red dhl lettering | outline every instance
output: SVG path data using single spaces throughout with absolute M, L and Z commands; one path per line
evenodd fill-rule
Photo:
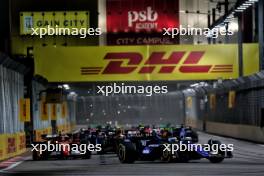
M 137 72 L 139 74 L 150 74 L 155 71 L 162 74 L 166 74 L 173 73 L 177 66 L 180 73 L 226 73 L 233 72 L 233 65 L 198 65 L 205 53 L 205 51 L 194 51 L 190 52 L 180 51 L 176 51 L 172 52 L 168 58 L 164 57 L 167 52 L 153 52 L 150 56 L 145 62 L 143 66 L 139 65 L 144 61 L 143 57 L 140 53 L 134 52 L 127 52 L 107 53 L 104 58 L 104 60 L 109 60 L 109 63 L 104 67 L 81 67 L 81 75 L 87 75 L 108 74 L 129 74 L 133 72 Z M 161 68 L 158 70 L 156 70 L 157 67 L 158 66 Z M 184 59 L 181 65 L 180 63 Z

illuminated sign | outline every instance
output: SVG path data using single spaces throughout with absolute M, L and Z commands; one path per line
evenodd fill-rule
M 32 28 L 46 28 L 51 27 L 56 28 L 54 27 L 65 28 L 79 28 L 77 29 L 84 28 L 89 28 L 89 12 L 87 11 L 65 11 L 67 12 L 59 11 L 56 11 L 52 12 L 21 12 L 20 15 L 20 33 L 21 35 L 30 34 L 32 33 Z
M 199 61 L 203 58 L 205 51 L 199 51 L 183 52 L 185 51 L 173 52 L 171 53 L 168 58 L 164 58 L 166 51 L 162 52 L 154 52 L 150 54 L 150 56 L 146 61 L 142 67 L 140 64 L 143 60 L 142 54 L 138 53 L 126 53 L 122 52 L 118 53 L 107 53 L 104 59 L 106 60 L 110 60 L 108 64 L 102 70 L 101 74 L 126 74 L 133 73 L 135 70 L 139 74 L 145 74 L 149 73 L 150 74 L 154 72 L 157 67 L 160 67 L 158 73 L 173 73 L 178 65 L 179 67 L 178 71 L 182 73 L 233 73 L 233 64 L 227 65 L 199 65 Z M 121 66 L 125 64 L 126 60 L 128 60 L 127 66 Z M 184 61 L 180 65 L 182 58 Z M 92 70 L 95 68 L 91 67 L 90 69 Z M 100 69 L 96 69 L 99 71 L 100 74 Z
M 135 32 L 144 31 L 156 30 L 161 32 L 162 28 L 175 27 L 179 27 L 179 3 L 177 0 L 171 1 L 173 0 L 146 0 L 142 1 L 134 0 L 107 0 L 107 32 L 113 32 L 124 31 L 126 32 L 131 31 Z
M 87 81 L 126 81 L 151 80 L 155 81 L 160 80 L 200 80 L 225 79 L 238 78 L 238 54 L 237 45 L 233 44 L 224 45 L 220 44 L 218 45 L 182 45 L 144 46 L 88 47 L 46 47 L 36 48 L 35 52 L 35 74 L 41 75 L 53 82 L 63 82 L 72 81 L 76 82 Z M 244 69 L 245 75 L 251 74 L 258 71 L 258 54 L 255 54 L 259 45 L 253 44 L 244 44 L 244 63 L 251 62 Z M 253 57 L 247 57 L 251 55 Z
M 153 10 L 154 9 L 150 6 L 149 6 L 145 9 L 147 10 L 137 11 L 128 11 L 128 27 L 132 28 L 132 27 L 136 29 L 137 30 L 145 29 L 148 30 L 152 29 L 156 29 L 158 28 L 158 24 L 157 22 L 158 18 L 158 14 L 157 11 Z
M 167 44 L 178 44 L 178 39 L 172 39 L 169 37 L 162 35 L 163 28 L 171 28 L 179 26 L 179 0 L 146 0 L 142 1 L 136 0 L 106 0 L 107 22 L 107 45 L 139 45 L 146 44 L 150 45 Z
M 22 97 L 19 101 L 19 118 L 21 122 L 30 122 L 30 100 L 29 98 L 23 99 Z

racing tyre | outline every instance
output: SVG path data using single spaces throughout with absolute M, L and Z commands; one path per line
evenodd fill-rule
M 91 157 L 91 151 L 89 151 L 88 148 L 82 158 L 85 159 L 90 159 Z M 89 140 L 83 140 L 82 139 L 81 144 L 86 144 L 87 147 L 90 143 L 90 141 Z
M 48 160 L 48 151 L 45 151 L 42 155 L 42 160 Z
M 178 154 L 179 160 L 178 158 L 178 162 L 183 163 L 188 163 L 190 159 L 190 157 L 188 153 L 189 152 L 179 152 Z
M 47 160 L 48 158 L 48 151 L 44 151 L 41 153 L 39 152 L 41 151 L 39 151 L 33 150 L 32 153 L 32 159 L 35 161 L 43 160 Z M 37 149 L 39 150 L 39 148 Z
M 91 159 L 91 151 L 87 150 L 88 151 L 84 154 L 83 158 L 86 159 Z
M 39 152 L 37 151 L 33 151 L 32 155 L 32 159 L 35 161 L 37 161 L 41 160 L 41 156 Z
M 222 157 L 212 157 L 208 159 L 210 160 L 209 161 L 212 163 L 220 163 L 225 159 Z
M 172 153 L 170 151 L 166 150 L 164 152 L 164 148 L 162 148 L 161 161 L 168 162 L 168 163 L 176 161 L 174 160 L 176 159 L 173 159 Z
M 134 147 L 132 143 L 123 143 L 125 144 L 120 144 L 118 150 L 118 156 L 121 163 L 134 163 L 136 159 L 135 155 L 136 153 Z
M 102 147 L 101 151 L 97 151 L 97 154 L 100 155 L 106 154 L 105 149 L 104 151 L 104 147 Z
M 212 163 L 219 163 L 223 161 L 224 159 L 224 154 L 223 152 L 219 150 L 221 143 L 221 142 L 217 140 L 213 140 L 211 138 L 208 142 L 208 143 L 210 146 L 217 145 L 218 145 L 218 150 L 217 152 L 219 156 L 212 156 L 207 159 Z

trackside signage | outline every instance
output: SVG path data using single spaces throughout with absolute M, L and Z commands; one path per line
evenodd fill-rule
M 106 0 L 107 14 L 107 32 L 129 32 L 156 31 L 156 32 L 162 30 L 163 27 L 179 27 L 179 4 L 178 0 L 146 0 L 142 1 L 136 0 Z
M 107 45 L 155 45 L 164 44 L 166 45 L 179 43 L 179 37 L 172 38 L 168 36 L 163 35 L 163 28 L 175 28 L 179 27 L 179 0 L 106 0 L 106 17 L 107 39 Z
M 209 80 L 222 78 L 223 79 L 238 78 L 238 62 L 237 45 L 220 45 L 193 45 L 147 46 L 127 46 L 105 47 L 48 47 L 36 48 L 35 52 L 35 74 L 42 75 L 51 82 L 79 81 L 126 81 L 151 80 L 155 81 L 160 80 Z M 244 44 L 244 62 L 248 64 L 244 71 L 245 74 L 251 74 L 258 71 L 258 62 L 257 45 L 253 44 Z
M 54 12 L 48 11 L 44 11 L 46 12 L 20 12 L 20 33 L 21 35 L 32 34 L 32 28 L 36 30 L 36 29 L 41 28 L 46 28 L 50 27 L 55 28 L 55 27 L 60 28 L 78 29 L 83 28 L 89 28 L 89 11 L 52 11 Z

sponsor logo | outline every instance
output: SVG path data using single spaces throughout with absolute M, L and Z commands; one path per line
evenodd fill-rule
M 7 152 L 8 154 L 16 152 L 16 143 L 15 138 L 8 138 L 7 141 L 8 142 L 7 145 Z
M 134 28 L 138 30 L 143 29 L 156 29 L 158 25 L 157 21 L 158 17 L 158 15 L 157 11 L 153 10 L 152 7 L 149 6 L 145 9 L 147 10 L 137 11 L 128 11 L 128 27 L 136 27 Z
M 132 73 L 145 74 L 157 73 L 164 74 L 170 74 L 174 72 L 179 72 L 188 74 L 189 73 L 233 73 L 233 64 L 227 65 L 200 65 L 199 63 L 202 59 L 206 51 L 194 51 L 190 52 L 180 51 L 175 51 L 170 54 L 168 58 L 165 57 L 166 52 L 155 52 L 151 53 L 150 57 L 144 62 L 144 58 L 143 58 L 142 54 L 135 52 L 127 52 L 107 53 L 104 58 L 104 60 L 109 60 L 108 64 L 104 67 L 81 67 L 81 75 L 96 75 L 101 74 L 105 75 L 112 74 L 128 74 Z M 142 67 L 142 62 L 145 64 Z
M 24 136 L 19 136 L 20 140 L 19 147 L 20 150 L 24 149 L 26 146 L 25 136 L 23 135 Z
M 24 32 L 29 33 L 27 32 L 31 32 L 31 28 L 33 27 L 33 17 L 31 16 L 24 16 Z

